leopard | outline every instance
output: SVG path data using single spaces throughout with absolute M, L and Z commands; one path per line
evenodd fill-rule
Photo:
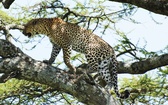
M 89 66 L 88 66 L 90 71 L 97 71 L 100 77 L 105 81 L 107 85 L 105 86 L 110 89 L 113 87 L 117 97 L 122 98 L 120 99 L 125 99 L 129 97 L 129 94 L 127 90 L 124 95 L 120 94 L 118 89 L 117 72 L 117 64 L 118 64 L 115 53 L 112 47 L 105 41 L 102 38 L 95 34 L 93 32 L 78 25 L 73 23 L 67 22 L 62 19 L 58 17 L 53 17 L 55 18 L 39 18 L 33 19 L 27 22 L 24 26 L 23 34 L 28 37 L 31 38 L 35 36 L 40 34 L 45 35 L 49 38 L 52 44 L 53 45 L 50 59 L 46 61 L 48 64 L 52 64 L 62 48 L 63 54 L 63 58 L 64 62 L 71 72 L 76 72 L 76 68 L 72 65 L 70 61 L 70 57 L 72 50 L 84 54 L 86 59 Z

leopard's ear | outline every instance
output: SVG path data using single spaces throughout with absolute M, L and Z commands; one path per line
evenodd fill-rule
M 65 22 L 60 18 L 59 18 L 55 17 L 57 18 L 52 18 L 53 20 L 53 22 L 60 23 Z

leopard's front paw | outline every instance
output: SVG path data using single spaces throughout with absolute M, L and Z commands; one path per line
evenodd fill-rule
M 76 74 L 76 68 L 72 68 L 74 69 L 69 69 L 69 71 L 68 72 L 72 74 Z
M 75 79 L 76 77 L 76 68 L 72 66 L 72 68 L 68 70 L 68 73 L 73 74 Z

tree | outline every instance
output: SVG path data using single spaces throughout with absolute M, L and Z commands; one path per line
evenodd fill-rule
M 167 47 L 159 52 L 155 52 L 147 51 L 144 47 L 140 47 L 136 45 L 128 38 L 126 34 L 115 28 L 115 26 L 111 25 L 116 23 L 122 19 L 128 19 L 132 22 L 136 24 L 136 20 L 130 18 L 137 10 L 136 5 L 149 10 L 149 11 L 165 15 L 167 16 L 167 0 L 159 1 L 153 1 L 145 2 L 141 0 L 137 2 L 133 0 L 113 0 L 118 2 L 122 2 L 122 8 L 118 11 L 112 9 L 112 7 L 101 5 L 105 1 L 89 1 L 84 3 L 80 2 L 74 2 L 73 6 L 67 5 L 62 2 L 57 0 L 52 1 L 45 1 L 41 2 L 29 7 L 18 8 L 19 12 L 17 17 L 13 17 L 1 10 L 0 15 L 1 19 L 0 28 L 1 32 L 0 47 L 0 73 L 3 73 L 0 77 L 1 87 L 0 94 L 0 104 L 49 104 L 58 102 L 59 103 L 63 102 L 69 104 L 77 104 L 79 100 L 79 102 L 90 105 L 116 105 L 120 103 L 123 104 L 132 104 L 139 102 L 147 104 L 151 104 L 153 101 L 157 104 L 161 104 L 165 103 L 168 98 L 167 90 L 168 86 L 167 79 L 168 69 L 166 65 L 168 65 L 168 58 Z M 75 60 L 79 59 L 83 63 L 77 67 L 77 78 L 73 78 L 72 74 L 67 73 L 66 71 L 59 68 L 54 65 L 48 65 L 40 61 L 35 60 L 26 54 L 19 48 L 17 48 L 15 44 L 11 44 L 15 41 L 23 46 L 27 43 L 31 42 L 31 40 L 25 40 L 23 43 L 22 39 L 15 37 L 15 34 L 10 33 L 10 30 L 15 29 L 22 31 L 24 27 L 23 28 L 23 23 L 25 23 L 32 18 L 43 17 L 49 17 L 56 16 L 61 18 L 69 22 L 74 23 L 91 30 L 94 32 L 100 30 L 102 35 L 106 35 L 106 30 L 112 29 L 119 35 L 118 41 L 119 43 L 114 47 L 119 57 L 123 56 L 128 55 L 132 56 L 127 59 L 132 61 L 132 64 L 125 61 L 119 61 L 118 73 L 140 74 L 144 74 L 143 76 L 135 77 L 130 79 L 124 78 L 122 85 L 122 90 L 129 86 L 131 95 L 129 99 L 125 100 L 119 100 L 112 95 L 109 95 L 103 88 L 104 84 L 101 79 L 102 86 L 98 86 L 90 82 L 87 76 L 82 72 L 87 70 L 87 64 L 84 63 L 83 56 L 80 54 L 76 54 L 70 59 Z M 152 77 L 145 73 L 154 69 L 158 69 L 156 76 Z M 38 43 L 40 43 L 43 38 L 40 37 Z M 155 5 L 152 9 L 147 7 L 150 6 Z M 37 45 L 36 43 L 32 48 L 33 50 Z M 161 8 L 160 11 L 157 11 L 158 8 Z M 93 75 L 93 78 L 96 78 L 96 75 Z M 130 4 L 124 4 L 126 3 L 132 3 Z M 154 2 L 158 2 L 157 4 Z

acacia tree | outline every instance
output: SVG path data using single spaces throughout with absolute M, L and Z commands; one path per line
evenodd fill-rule
M 115 10 L 114 11 L 112 7 L 108 7 L 101 5 L 104 1 L 93 1 L 85 2 L 85 4 L 81 2 L 74 2 L 74 6 L 70 6 L 57 0 L 51 1 L 44 1 L 31 6 L 30 7 L 18 8 L 18 16 L 13 17 L 2 11 L 0 11 L 1 24 L 0 27 L 1 32 L 0 47 L 0 71 L 1 75 L 0 80 L 1 84 L 0 85 L 0 104 L 49 104 L 54 103 L 81 104 L 80 102 L 90 105 L 109 105 L 128 104 L 133 104 L 137 102 L 148 104 L 155 102 L 155 104 L 162 104 L 168 100 L 167 88 L 168 88 L 166 75 L 168 74 L 168 69 L 166 65 L 168 65 L 168 56 L 167 49 L 161 50 L 163 52 L 150 52 L 145 49 L 138 46 L 131 42 L 127 36 L 123 33 L 115 29 L 115 26 L 110 24 L 114 24 L 122 19 L 130 19 L 131 22 L 136 22 L 129 17 L 137 11 L 138 6 L 147 9 L 152 12 L 165 15 L 167 16 L 168 4 L 166 0 L 159 1 L 148 0 L 150 1 L 142 0 L 137 1 L 135 0 L 110 0 L 111 2 L 115 1 L 123 3 L 123 7 L 119 10 Z M 115 30 L 118 35 L 122 39 L 119 39 L 119 43 L 114 47 L 118 57 L 123 56 L 129 54 L 132 58 L 128 59 L 134 59 L 132 63 L 121 61 L 119 63 L 118 69 L 118 73 L 141 74 L 145 74 L 136 78 L 135 77 L 130 79 L 124 78 L 122 85 L 122 90 L 128 86 L 131 94 L 129 98 L 125 100 L 121 100 L 116 98 L 112 95 L 107 93 L 104 89 L 104 83 L 101 79 L 100 87 L 91 82 L 88 78 L 83 72 L 87 70 L 88 68 L 87 64 L 84 63 L 83 57 L 80 53 L 75 55 L 70 59 L 74 60 L 79 59 L 82 61 L 82 64 L 77 67 L 77 78 L 73 78 L 72 74 L 67 73 L 66 71 L 54 65 L 48 65 L 40 61 L 34 59 L 24 53 L 21 48 L 17 48 L 14 42 L 24 46 L 27 43 L 33 40 L 28 40 L 22 41 L 22 39 L 14 37 L 17 36 L 9 31 L 14 29 L 22 31 L 24 27 L 23 28 L 23 23 L 25 23 L 29 20 L 33 18 L 44 17 L 54 17 L 56 16 L 61 18 L 68 22 L 74 23 L 91 30 L 94 32 L 100 30 L 101 35 L 105 35 L 107 30 L 111 29 Z M 157 68 L 160 69 L 159 70 L 154 79 L 150 77 L 150 76 L 144 73 Z M 9 8 L 13 1 L 5 0 L 1 2 L 5 7 Z M 92 79 L 96 77 L 96 75 L 92 75 Z M 34 48 L 38 45 L 36 44 L 31 48 Z M 39 42 L 44 38 L 40 38 Z M 139 52 L 141 56 L 137 56 Z

